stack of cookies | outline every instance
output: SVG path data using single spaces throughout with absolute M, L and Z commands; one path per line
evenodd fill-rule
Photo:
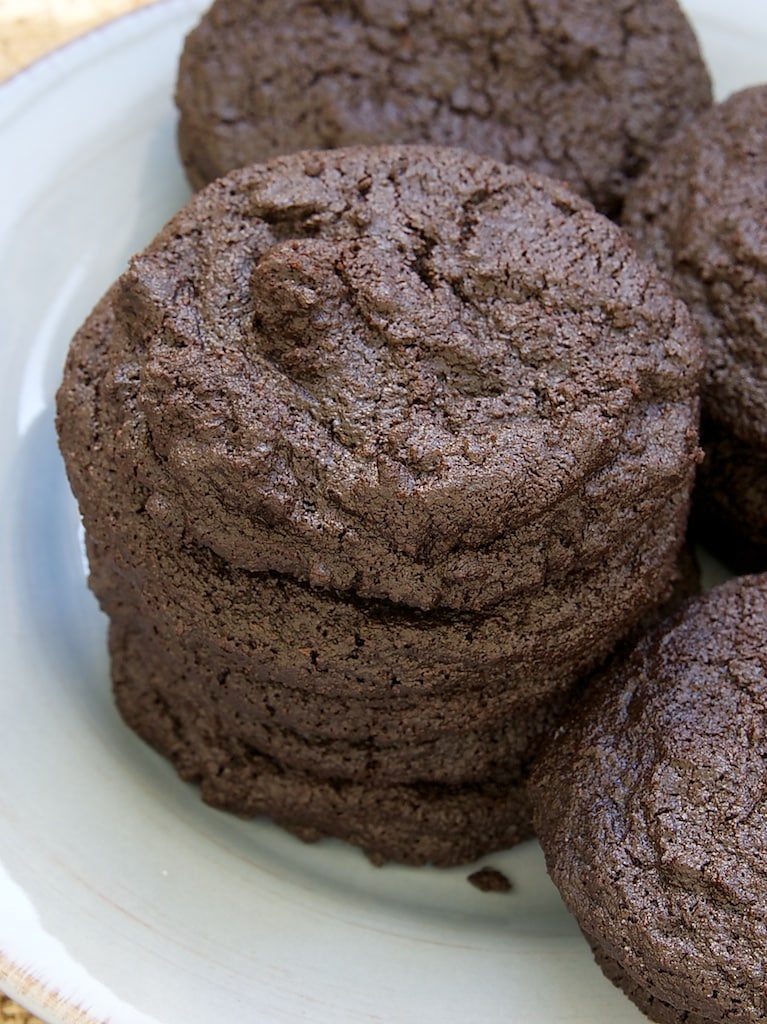
M 527 766 L 573 687 L 670 594 L 683 541 L 696 462 L 700 349 L 688 313 L 655 271 L 635 255 L 625 234 L 562 184 L 455 148 L 392 146 L 298 153 L 228 174 L 199 193 L 119 279 L 74 340 L 57 402 L 61 446 L 85 522 L 93 586 L 110 620 L 115 697 L 127 722 L 201 787 L 205 800 L 242 814 L 267 814 L 304 838 L 333 835 L 359 845 L 373 858 L 448 864 L 467 860 L 531 834 Z

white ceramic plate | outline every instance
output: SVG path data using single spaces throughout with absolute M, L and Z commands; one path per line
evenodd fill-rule
M 0 988 L 51 1023 L 210 1024 L 214 1021 L 337 1024 L 360 1022 L 464 1024 L 468 1022 L 630 1024 L 643 1018 L 603 977 L 548 881 L 535 843 L 485 860 L 507 872 L 515 887 L 509 896 L 481 894 L 465 881 L 469 870 L 375 869 L 358 852 L 331 841 L 307 847 L 265 822 L 243 822 L 206 808 L 165 763 L 125 730 L 113 709 L 107 679 L 103 621 L 86 589 L 76 514 L 56 448 L 51 409 L 68 339 L 131 253 L 142 247 L 189 195 L 175 155 L 172 91 L 181 39 L 204 7 L 204 0 L 169 0 L 114 23 L 45 60 L 0 88 L 0 311 L 0 487 L 0 629 L 2 657 L 0 697 Z M 760 0 L 687 0 L 721 96 L 767 72 L 767 6 Z

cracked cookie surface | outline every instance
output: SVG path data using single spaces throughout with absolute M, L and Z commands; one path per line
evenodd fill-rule
M 767 621 L 767 575 L 736 578 L 691 602 L 640 642 L 629 659 L 609 670 L 560 729 L 533 773 L 531 790 L 537 829 L 552 877 L 592 946 L 603 969 L 653 1019 L 671 1024 L 764 1020 L 766 992 L 763 967 L 767 946 L 767 890 L 763 868 L 767 854 L 767 797 L 765 791 L 767 667 L 764 638 Z
M 622 232 L 567 190 L 543 178 L 456 150 L 388 146 L 292 155 L 233 175 L 202 193 L 128 269 L 113 297 L 127 361 L 139 359 L 141 382 L 136 401 L 147 439 L 135 470 L 150 493 L 145 506 L 157 529 L 190 536 L 241 570 L 278 573 L 317 586 L 412 606 L 478 610 L 533 590 L 577 567 L 597 566 L 654 518 L 663 523 L 670 496 L 685 496 L 696 451 L 698 346 L 686 312 L 658 276 L 637 259 Z M 131 459 L 132 435 L 122 432 Z
M 459 146 L 563 179 L 607 214 L 618 211 L 628 181 L 647 164 L 659 142 L 669 136 L 689 115 L 711 104 L 710 83 L 693 33 L 675 0 L 582 0 L 564 5 L 557 0 L 511 0 L 502 4 L 423 0 L 327 0 L 311 3 L 280 0 L 218 0 L 187 39 L 180 65 L 177 87 L 180 150 L 195 188 L 238 166 L 306 148 L 333 148 L 352 144 L 423 143 Z

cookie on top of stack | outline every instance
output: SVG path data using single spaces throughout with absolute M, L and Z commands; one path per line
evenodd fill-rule
M 232 173 L 200 192 L 131 264 L 75 338 L 58 398 L 58 428 L 69 475 L 84 514 L 94 590 L 109 616 L 114 690 L 126 721 L 201 786 L 205 799 L 243 814 L 268 814 L 306 839 L 331 834 L 358 844 L 374 858 L 445 864 L 468 860 L 531 834 L 526 768 L 572 687 L 670 594 L 685 530 L 697 448 L 699 341 L 686 310 L 650 266 L 636 257 L 624 233 L 563 185 L 464 151 L 431 147 L 361 147 L 294 154 Z

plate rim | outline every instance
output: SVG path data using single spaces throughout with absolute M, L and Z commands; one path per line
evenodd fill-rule
M 110 1024 L 108 1019 L 93 1017 L 81 1007 L 67 1000 L 52 986 L 48 986 L 32 972 L 15 963 L 0 948 L 0 978 L 3 986 L 1 994 L 14 1002 L 28 1012 L 44 1020 L 48 1013 L 54 1011 L 59 1014 L 59 1019 L 65 1024 Z
M 76 36 L 63 42 L 14 71 L 0 83 L 0 130 L 7 118 L 17 112 L 15 108 L 20 104 L 31 100 L 57 76 L 65 75 L 82 63 L 92 49 L 100 49 L 102 42 L 108 43 L 110 35 L 125 32 L 127 23 L 131 25 L 164 18 L 171 19 L 181 12 L 203 6 L 203 0 L 153 0 L 144 6 L 126 11 L 102 23 L 95 25 Z

